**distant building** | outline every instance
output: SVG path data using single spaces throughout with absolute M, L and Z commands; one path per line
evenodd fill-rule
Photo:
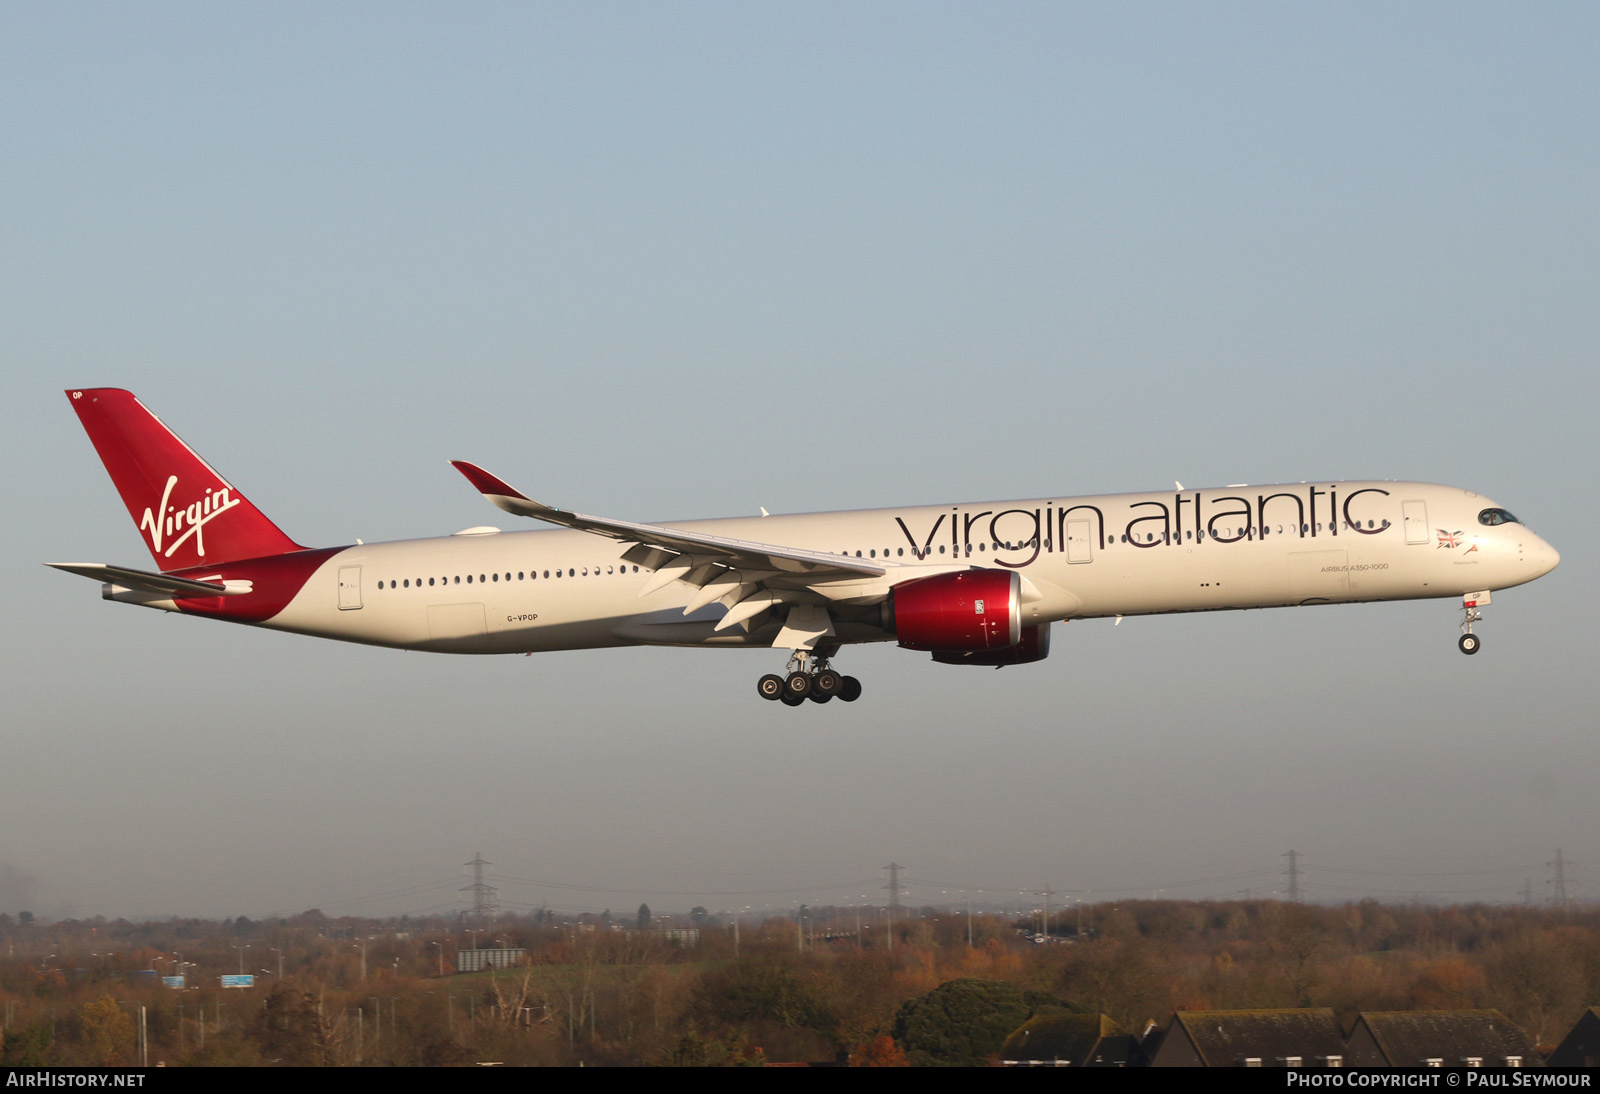
M 1532 1039 L 1497 1010 L 1361 1012 L 1347 1040 L 1348 1066 L 1435 1067 L 1535 1067 L 1544 1064 Z
M 1158 1041 L 1147 1037 L 1141 1051 L 1150 1066 L 1204 1067 L 1343 1067 L 1346 1049 L 1342 1030 L 1331 1008 L 1216 1011 L 1177 1011 Z
M 1132 1036 L 1107 1015 L 1067 1014 L 1034 1017 L 1007 1038 L 1000 1050 L 1000 1059 L 1003 1066 L 1020 1067 L 1121 1067 L 1129 1065 L 1133 1042 Z
M 1600 1008 L 1590 1007 L 1579 1019 L 1572 1029 L 1546 1060 L 1549 1067 L 1600 1067 Z
M 697 948 L 700 932 L 698 928 L 632 928 L 624 932 L 631 937 L 639 937 L 658 938 L 682 948 Z
M 466 949 L 457 951 L 456 968 L 461 973 L 482 971 L 486 969 L 502 969 L 515 967 L 521 965 L 526 951 L 520 947 L 499 947 L 495 948 Z

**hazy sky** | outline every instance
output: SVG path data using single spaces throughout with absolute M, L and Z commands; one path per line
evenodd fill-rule
M 45 916 L 431 912 L 460 906 L 461 864 L 481 849 L 511 906 L 670 910 L 880 900 L 883 864 L 906 863 L 914 902 L 963 888 L 1216 896 L 1280 887 L 1284 851 L 1299 850 L 1313 896 L 1512 900 L 1527 877 L 1542 898 L 1558 846 L 1581 893 L 1600 896 L 1593 437 L 1600 404 L 1600 9 L 1592 4 L 57 4 L 0 4 L 0 367 L 6 380 L 5 561 L 17 596 L 2 618 L 6 723 L 0 743 L 0 910 Z M 757 699 L 754 678 L 783 664 L 781 651 L 638 650 L 481 658 L 386 652 L 104 604 L 94 583 L 41 567 L 43 561 L 149 562 L 61 389 L 129 387 L 295 538 L 316 545 L 424 536 L 516 519 L 491 509 L 446 463 L 471 458 L 554 504 L 644 520 L 1324 478 L 1396 477 L 1466 485 L 1509 507 L 1564 555 L 1553 576 L 1495 597 L 1476 658 L 1456 652 L 1458 605 L 1448 601 L 1075 623 L 1058 630 L 1048 662 L 996 671 L 948 667 L 890 645 L 847 650 L 839 662 L 866 684 L 861 702 L 793 710 Z

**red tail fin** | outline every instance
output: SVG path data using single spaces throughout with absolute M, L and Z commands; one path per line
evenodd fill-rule
M 68 390 L 73 406 L 161 571 L 165 572 L 302 550 L 126 390 L 108 389 Z

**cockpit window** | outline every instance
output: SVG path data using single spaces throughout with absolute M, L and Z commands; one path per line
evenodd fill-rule
M 1478 514 L 1478 519 L 1481 524 L 1488 526 L 1495 526 L 1508 523 L 1519 523 L 1516 517 L 1507 510 L 1499 508 L 1490 508 L 1482 511 Z

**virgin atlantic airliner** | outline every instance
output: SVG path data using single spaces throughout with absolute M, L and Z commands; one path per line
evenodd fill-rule
M 1460 598 L 1460 650 L 1473 655 L 1481 643 L 1473 628 L 1492 592 L 1534 580 L 1557 567 L 1559 554 L 1500 505 L 1467 489 L 1413 482 L 1339 481 L 1008 501 L 645 524 L 585 515 L 539 502 L 471 463 L 453 464 L 493 505 L 561 528 L 510 533 L 483 526 L 436 538 L 312 549 L 294 542 L 126 390 L 85 389 L 66 392 L 155 561 L 155 571 L 104 564 L 52 563 L 56 568 L 101 581 L 104 599 L 320 637 L 409 650 L 501 654 L 641 645 L 774 648 L 790 651 L 786 675 L 762 675 L 758 694 L 791 705 L 857 700 L 862 685 L 831 667 L 846 644 L 892 641 L 949 665 L 1009 666 L 1047 657 L 1051 623 L 1082 618 L 1431 598 Z

